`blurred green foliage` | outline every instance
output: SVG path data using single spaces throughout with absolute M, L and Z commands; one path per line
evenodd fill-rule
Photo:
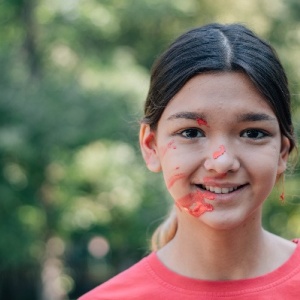
M 299 57 L 300 35 L 300 3 L 296 0 L 253 1 L 165 0 L 52 0 L 1 0 L 0 5 L 0 67 L 0 165 L 0 299 L 44 300 L 73 299 L 134 263 L 148 251 L 148 242 L 153 230 L 167 211 L 170 200 L 164 189 L 162 177 L 148 172 L 144 166 L 138 147 L 138 122 L 142 114 L 142 105 L 147 93 L 150 67 L 157 56 L 176 37 L 187 29 L 209 22 L 242 22 L 270 41 L 277 50 L 288 73 L 294 102 L 293 108 L 297 133 L 299 130 L 299 96 L 300 62 Z M 288 176 L 285 185 L 287 204 L 282 206 L 278 199 L 283 187 L 279 185 L 265 206 L 264 223 L 266 228 L 287 238 L 300 237 L 298 167 L 293 174 Z

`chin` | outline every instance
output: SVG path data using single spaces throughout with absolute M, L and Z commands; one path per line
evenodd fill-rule
M 229 217 L 223 218 L 216 216 L 210 216 L 206 215 L 208 216 L 203 216 L 202 219 L 199 219 L 200 223 L 201 221 L 208 227 L 209 227 L 214 230 L 224 231 L 225 230 L 231 230 L 239 228 L 243 228 L 246 226 L 247 222 L 246 220 L 241 218 Z

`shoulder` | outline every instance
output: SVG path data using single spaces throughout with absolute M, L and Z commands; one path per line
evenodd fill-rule
M 147 289 L 149 291 L 153 282 L 149 266 L 149 262 L 154 254 L 152 253 L 128 269 L 124 271 L 92 290 L 81 297 L 77 300 L 96 300 L 100 299 L 103 300 L 107 299 L 112 300 L 116 299 L 140 299 L 141 295 L 145 294 Z M 124 295 L 128 295 L 128 298 Z

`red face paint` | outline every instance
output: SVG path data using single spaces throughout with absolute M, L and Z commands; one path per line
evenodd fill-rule
M 169 189 L 173 186 L 176 181 L 185 177 L 185 174 L 181 173 L 177 174 L 176 174 L 172 176 L 169 180 L 167 184 L 167 188 Z
M 225 153 L 226 150 L 225 149 L 224 145 L 221 145 L 219 148 L 220 150 L 213 153 L 213 158 L 216 159 Z
M 209 126 L 206 120 L 205 120 L 201 118 L 197 118 L 197 120 L 196 120 L 199 126 L 203 125 L 209 127 Z
M 147 144 L 154 138 L 154 133 L 152 132 L 150 132 L 146 138 L 145 141 L 146 145 Z
M 176 201 L 176 204 L 179 209 L 183 209 L 193 216 L 195 217 L 199 217 L 200 216 L 204 213 L 208 211 L 213 211 L 213 206 L 210 204 L 205 203 L 205 199 L 214 200 L 216 196 L 209 192 L 205 192 L 197 191 L 196 192 L 188 194 L 188 195 L 181 198 Z
M 169 149 L 176 149 L 176 146 L 174 145 L 175 141 L 173 140 L 169 142 L 165 147 L 162 152 L 163 157 Z
M 280 199 L 283 204 L 285 200 L 285 194 L 283 191 L 280 196 Z

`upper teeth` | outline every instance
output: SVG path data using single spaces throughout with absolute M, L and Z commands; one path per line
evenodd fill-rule
M 215 193 L 220 194 L 222 193 L 223 194 L 229 193 L 237 189 L 237 187 L 224 188 L 209 186 L 204 186 L 203 184 L 203 186 L 205 189 Z

